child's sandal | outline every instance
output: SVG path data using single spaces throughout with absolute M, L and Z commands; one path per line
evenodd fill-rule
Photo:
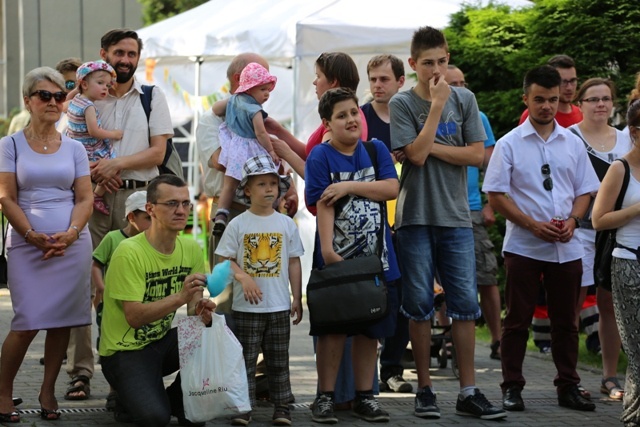
M 213 228 L 212 233 L 215 237 L 221 237 L 224 232 L 226 228 L 228 216 L 228 211 L 226 212 L 222 210 L 218 210 L 215 215 Z

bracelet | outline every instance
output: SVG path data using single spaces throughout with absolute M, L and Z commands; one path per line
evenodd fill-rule
M 75 230 L 77 234 L 77 238 L 79 239 L 79 236 L 80 232 L 78 227 L 74 225 L 72 225 L 69 227 Z
M 34 232 L 34 230 L 35 229 L 31 228 L 27 230 L 24 236 L 25 241 L 27 241 L 27 236 L 28 238 L 29 233 Z

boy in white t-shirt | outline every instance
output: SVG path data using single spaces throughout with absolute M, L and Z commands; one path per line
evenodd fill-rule
M 291 218 L 276 211 L 273 207 L 278 198 L 285 194 L 290 185 L 290 176 L 279 176 L 277 170 L 269 155 L 261 155 L 248 159 L 243 168 L 243 178 L 236 191 L 236 196 L 250 205 L 248 210 L 235 218 L 228 224 L 215 252 L 218 256 L 230 259 L 235 276 L 232 307 L 236 336 L 242 344 L 247 373 L 251 406 L 255 407 L 256 402 L 255 391 L 256 387 L 255 376 L 258 355 L 262 349 L 267 368 L 270 398 L 275 406 L 272 422 L 276 425 L 291 425 L 291 418 L 287 403 L 293 400 L 289 374 L 290 316 L 295 326 L 302 318 L 301 285 L 301 270 L 300 257 L 304 251 L 297 227 Z M 237 415 L 232 421 L 232 425 L 247 425 L 251 420 L 251 413 Z M 289 293 L 289 282 L 293 296 L 293 303 Z

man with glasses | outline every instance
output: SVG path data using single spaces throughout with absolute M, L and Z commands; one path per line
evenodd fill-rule
M 578 354 L 577 303 L 581 285 L 583 248 L 579 239 L 573 239 L 573 233 L 589 204 L 591 192 L 597 191 L 599 183 L 581 142 L 575 135 L 558 124 L 554 119 L 560 99 L 561 76 L 553 67 L 546 65 L 531 70 L 525 75 L 523 100 L 529 111 L 529 119 L 498 141 L 485 175 L 483 190 L 487 193 L 491 207 L 507 219 L 507 229 L 503 246 L 503 254 L 507 271 L 505 291 L 506 314 L 501 342 L 503 409 L 521 412 L 525 407 L 521 394 L 526 383 L 522 370 L 529 330 L 535 306 L 540 278 L 543 273 L 551 324 L 551 338 L 552 356 L 558 373 L 553 383 L 557 388 L 559 406 L 591 412 L 596 406 L 581 395 L 578 387 L 580 379 L 576 370 Z M 561 229 L 550 222 L 554 216 L 565 219 Z
M 493 210 L 488 204 L 483 204 L 479 188 L 480 170 L 477 166 L 467 166 L 467 189 L 473 229 L 476 264 L 476 276 L 478 291 L 480 295 L 480 303 L 484 319 L 491 335 L 490 358 L 496 360 L 500 360 L 501 308 L 500 294 L 497 284 L 497 278 L 498 266 L 493 244 L 486 229 L 495 223 L 495 218 Z M 480 115 L 487 138 L 484 142 L 484 156 L 482 168 L 486 169 L 494 149 L 496 141 L 490 124 L 486 115 L 480 110 Z M 444 78 L 450 86 L 459 87 L 467 87 L 464 74 L 456 65 L 449 64 Z
M 194 239 L 178 236 L 186 225 L 192 205 L 186 183 L 177 176 L 164 174 L 152 180 L 147 189 L 146 210 L 152 222 L 147 230 L 122 242 L 115 250 L 105 277 L 104 306 L 100 350 L 103 372 L 107 380 L 119 392 L 115 410 L 116 420 L 123 420 L 122 411 L 128 415 L 128 420 L 144 426 L 168 425 L 171 416 L 176 416 L 180 425 L 203 425 L 206 423 L 193 423 L 185 418 L 180 374 L 165 391 L 162 378 L 179 370 L 179 362 L 177 329 L 171 327 L 177 309 L 186 304 L 188 315 L 201 315 L 203 322 L 210 323 L 215 302 L 203 298 L 203 289 L 206 284 L 205 268 L 201 248 Z
M 557 70 L 561 77 L 560 91 L 558 107 L 555 119 L 560 126 L 567 128 L 572 125 L 581 122 L 583 117 L 579 108 L 573 103 L 578 85 L 577 73 L 574 60 L 570 57 L 566 55 L 556 55 L 548 60 L 547 64 L 551 66 Z M 522 124 L 527 118 L 530 110 L 526 109 L 521 116 L 519 124 Z

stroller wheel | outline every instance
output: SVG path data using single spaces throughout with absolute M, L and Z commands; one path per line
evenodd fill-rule
M 444 370 L 447 366 L 447 362 L 448 358 L 447 352 L 446 339 L 442 339 L 441 342 L 441 346 L 438 352 L 438 356 L 439 368 Z
M 451 365 L 452 371 L 455 377 L 459 379 L 460 377 L 457 360 L 457 356 L 455 348 L 455 346 L 451 346 L 453 347 L 450 347 L 451 357 Z

